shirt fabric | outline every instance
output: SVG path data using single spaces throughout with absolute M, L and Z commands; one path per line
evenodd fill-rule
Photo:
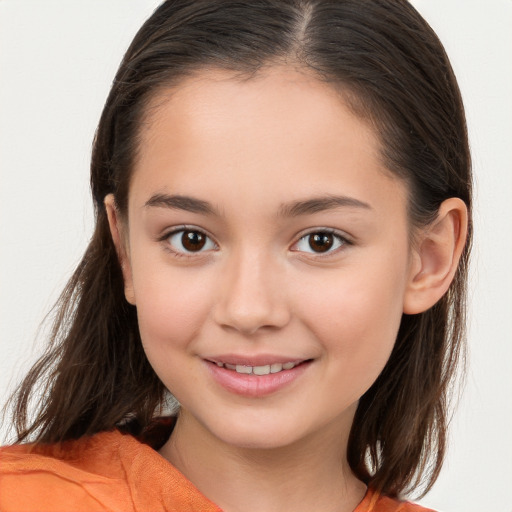
M 0 512 L 215 512 L 222 512 L 220 508 L 200 493 L 194 485 L 151 446 L 132 436 L 116 430 L 61 443 L 44 445 L 22 444 L 0 448 Z M 369 489 L 366 495 L 354 512 L 429 512 L 429 510 L 408 502 L 402 502 L 382 496 Z

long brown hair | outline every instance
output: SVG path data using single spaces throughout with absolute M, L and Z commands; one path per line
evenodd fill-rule
M 139 31 L 125 55 L 113 83 L 95 137 L 91 168 L 91 182 L 96 218 L 95 230 L 84 256 L 56 306 L 56 318 L 47 351 L 34 366 L 11 399 L 18 442 L 29 440 L 44 443 L 73 439 L 118 427 L 139 434 L 161 410 L 168 394 L 147 360 L 141 344 L 135 308 L 124 300 L 123 277 L 109 231 L 104 203 L 105 195 L 113 193 L 121 213 L 126 213 L 130 176 L 139 145 L 138 135 L 149 101 L 164 87 L 175 86 L 187 75 L 208 67 L 231 69 L 247 79 L 263 67 L 277 62 L 298 65 L 340 90 L 356 114 L 372 123 L 381 140 L 383 160 L 388 170 L 407 182 L 410 191 L 409 210 L 411 225 L 426 225 L 434 219 L 442 201 L 450 197 L 462 198 L 471 212 L 471 167 L 463 105 L 450 63 L 436 34 L 406 0 L 169 0 L 161 5 Z M 394 350 L 381 375 L 360 401 L 349 439 L 348 460 L 355 474 L 367 484 L 394 497 L 420 487 L 428 491 L 439 473 L 445 452 L 448 396 L 457 364 L 463 354 L 467 268 L 471 234 L 471 221 L 468 240 L 450 290 L 434 307 L 419 315 L 403 315 Z M 29 418 L 30 406 L 36 406 L 36 416 Z

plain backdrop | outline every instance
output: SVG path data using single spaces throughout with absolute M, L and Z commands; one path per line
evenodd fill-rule
M 38 326 L 77 264 L 91 234 L 92 212 L 88 186 L 88 168 L 93 134 L 112 79 L 122 55 L 139 26 L 159 2 L 151 0 L 0 0 L 0 403 L 40 353 L 43 335 L 36 340 Z M 465 100 L 473 153 L 476 189 L 474 245 L 469 323 L 470 366 L 465 392 L 453 421 L 449 454 L 437 484 L 421 503 L 446 512 L 512 511 L 512 319 L 512 0 L 415 0 L 414 4 L 438 33 L 451 58 Z

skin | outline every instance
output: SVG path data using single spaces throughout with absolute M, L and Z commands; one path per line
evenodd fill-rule
M 402 313 L 419 313 L 434 304 L 449 287 L 464 242 L 466 220 L 464 203 L 454 198 L 442 204 L 436 224 L 415 233 L 414 248 L 410 243 L 406 186 L 382 166 L 379 139 L 369 126 L 354 115 L 332 89 L 307 74 L 275 66 L 245 82 L 222 70 L 203 72 L 155 98 L 143 128 L 140 152 L 131 181 L 127 219 L 120 218 L 112 195 L 105 199 L 111 228 L 123 268 L 127 301 L 136 305 L 144 350 L 157 374 L 182 405 L 174 433 L 160 452 L 207 496 L 226 511 L 320 510 L 352 511 L 362 499 L 366 489 L 351 472 L 346 461 L 347 440 L 358 400 L 378 377 L 393 348 Z M 279 356 L 293 360 L 313 360 L 296 380 L 276 392 L 263 396 L 240 396 L 214 382 L 207 362 L 222 354 Z M 290 216 L 292 203 L 336 196 L 351 199 L 343 204 Z M 202 251 L 185 253 L 180 234 L 169 235 L 184 226 L 208 234 L 208 241 Z M 210 213 L 188 211 L 170 204 L 169 197 L 177 195 L 209 202 Z M 335 231 L 334 248 L 324 253 L 314 252 L 307 234 Z

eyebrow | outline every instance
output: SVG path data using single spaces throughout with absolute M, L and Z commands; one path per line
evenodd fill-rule
M 327 195 L 305 200 L 295 201 L 281 206 L 278 215 L 281 217 L 295 217 L 303 215 L 312 214 L 343 207 L 371 210 L 373 208 L 367 203 L 352 197 Z M 145 203 L 145 207 L 160 207 L 186 211 L 199 214 L 221 216 L 212 204 L 206 201 L 189 196 L 179 195 L 155 194 Z
M 287 217 L 294 217 L 308 214 L 312 214 L 328 210 L 336 209 L 341 207 L 345 207 L 372 210 L 373 208 L 367 203 L 352 197 L 344 196 L 338 196 L 328 195 L 290 203 L 283 205 L 280 210 L 280 216 Z
M 218 214 L 213 206 L 206 201 L 188 196 L 179 195 L 155 194 L 145 203 L 145 207 L 162 207 L 172 209 L 182 210 L 194 213 L 212 215 Z

